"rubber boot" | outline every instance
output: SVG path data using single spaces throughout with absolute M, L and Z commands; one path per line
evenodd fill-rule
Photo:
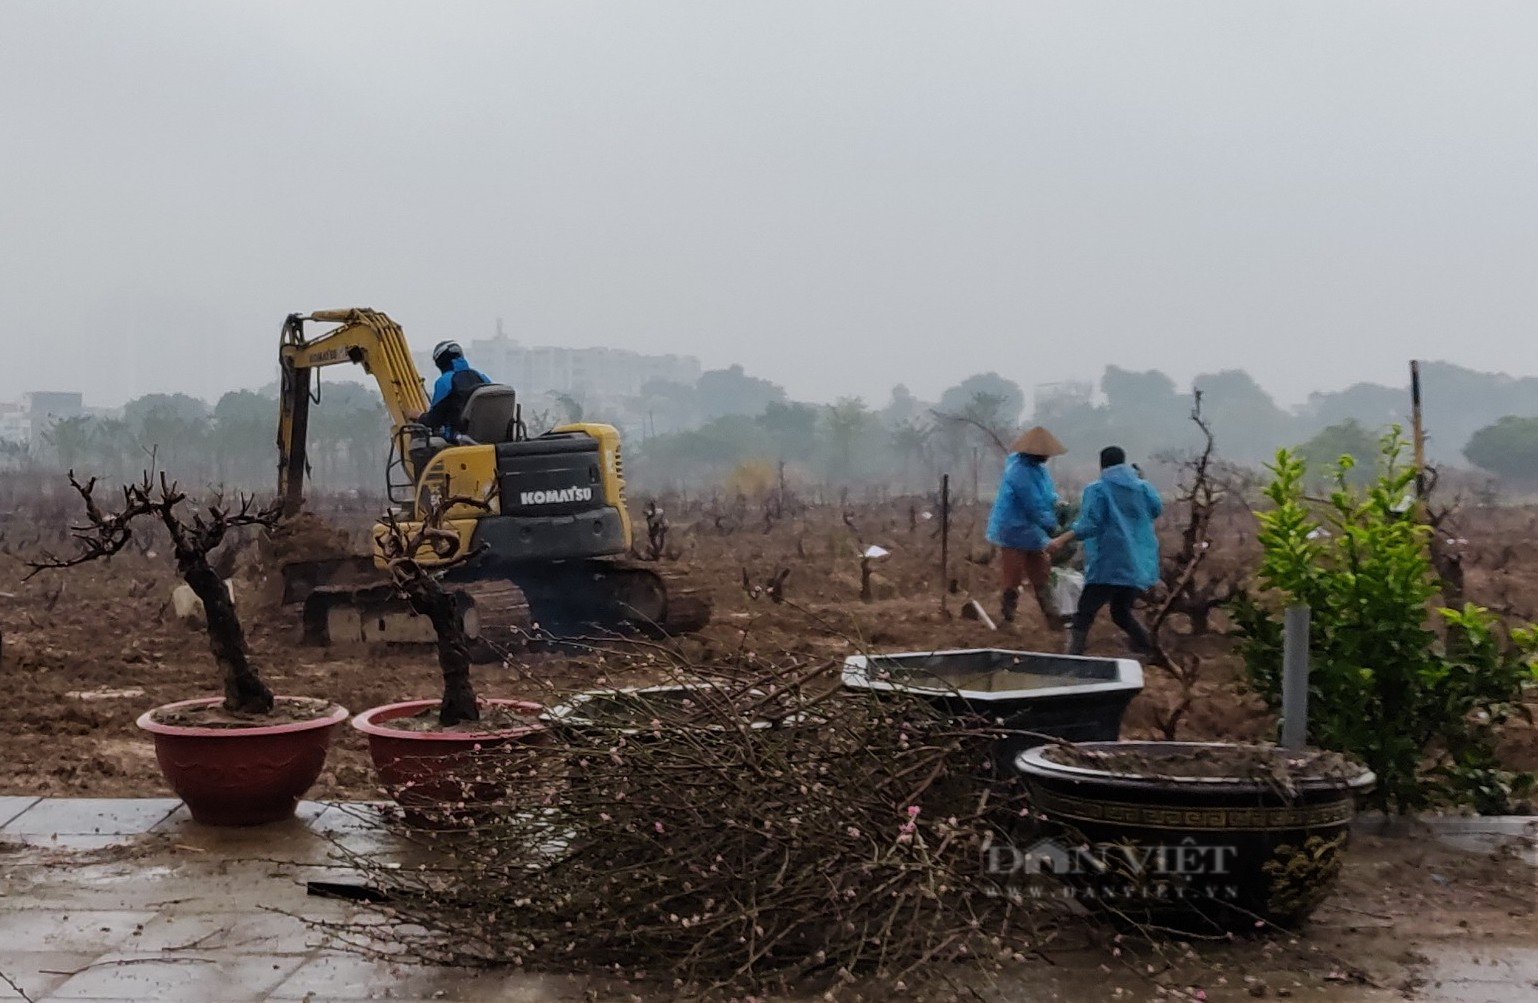
M 1128 648 L 1133 654 L 1141 656 L 1151 656 L 1157 653 L 1151 637 L 1146 628 L 1135 620 L 1134 620 L 1123 628 L 1127 638 Z
M 1043 584 L 1041 588 L 1034 590 L 1034 596 L 1049 628 L 1063 626 L 1063 616 L 1059 610 L 1055 608 L 1055 599 L 1049 586 Z
M 1007 589 L 1002 593 L 1001 604 L 1001 617 L 1004 622 L 1014 622 L 1019 598 L 1019 589 Z
M 1088 630 L 1082 629 L 1070 629 L 1068 633 L 1068 642 L 1066 650 L 1066 654 L 1074 656 L 1083 655 L 1087 646 Z

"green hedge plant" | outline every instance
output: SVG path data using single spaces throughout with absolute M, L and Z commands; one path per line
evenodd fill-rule
M 1353 473 L 1355 462 L 1347 455 L 1334 464 L 1328 498 L 1308 498 L 1306 463 L 1288 449 L 1277 454 L 1265 494 L 1272 507 L 1258 514 L 1263 558 L 1255 579 L 1261 594 L 1240 594 L 1232 610 L 1249 679 L 1275 712 L 1281 707 L 1283 612 L 1288 605 L 1305 604 L 1311 609 L 1310 644 L 1309 744 L 1358 755 L 1377 775 L 1376 806 L 1406 812 L 1453 803 L 1469 805 L 1481 813 L 1503 813 L 1533 786 L 1533 777 L 1501 771 L 1494 752 L 1500 726 L 1514 715 L 1530 715 L 1522 701 L 1524 688 L 1538 681 L 1538 635 L 1532 627 L 1506 631 L 1488 610 L 1470 603 L 1457 610 L 1437 607 L 1439 587 L 1428 549 L 1430 531 L 1411 504 L 1416 471 L 1402 460 L 1407 447 L 1397 426 L 1381 439 L 1375 477 L 1364 479 Z

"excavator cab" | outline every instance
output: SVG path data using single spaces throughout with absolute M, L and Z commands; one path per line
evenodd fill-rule
M 464 438 L 472 443 L 493 445 L 508 442 L 521 441 L 528 438 L 521 414 L 521 405 L 513 388 L 499 384 L 486 384 L 473 391 L 466 404 L 462 421 L 465 428 Z
M 476 389 L 467 401 L 461 421 L 464 430 L 460 435 L 457 445 L 496 445 L 501 443 L 522 441 L 528 437 L 521 415 L 521 406 L 514 388 L 501 384 L 486 384 Z M 403 455 L 410 460 L 409 470 L 422 471 L 440 451 L 450 446 L 449 442 L 426 427 L 418 424 L 408 424 L 402 427 Z

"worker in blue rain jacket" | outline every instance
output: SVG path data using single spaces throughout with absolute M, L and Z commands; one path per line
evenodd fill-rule
M 1048 544 L 1049 554 L 1073 539 L 1084 541 L 1085 583 L 1070 629 L 1067 654 L 1084 654 L 1090 629 L 1101 608 L 1109 603 L 1113 622 L 1127 635 L 1132 650 L 1139 655 L 1158 654 L 1149 633 L 1132 612 L 1138 597 L 1159 581 L 1159 551 L 1154 522 L 1162 513 L 1162 501 L 1158 493 L 1126 459 L 1123 449 L 1111 445 L 1100 452 L 1101 476 L 1084 489 L 1079 516 L 1070 528 Z
M 1000 548 L 1001 613 L 1004 621 L 1014 621 L 1022 582 L 1028 582 L 1050 628 L 1062 629 L 1062 616 L 1054 607 L 1050 590 L 1051 564 L 1046 548 L 1059 527 L 1056 490 L 1046 464 L 1050 458 L 1065 454 L 1067 450 L 1047 429 L 1038 426 L 1025 432 L 1012 444 L 990 516 L 986 536 L 989 542 Z
M 406 412 L 407 419 L 425 425 L 439 434 L 450 443 L 456 442 L 461 432 L 462 418 L 466 403 L 476 388 L 491 382 L 485 375 L 469 366 L 458 343 L 453 341 L 442 341 L 433 349 L 432 357 L 441 374 L 435 382 L 429 409 L 424 412 Z

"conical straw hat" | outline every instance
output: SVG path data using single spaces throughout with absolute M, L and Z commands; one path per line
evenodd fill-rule
M 1053 434 L 1041 425 L 1028 430 L 1015 440 L 1011 448 L 1012 452 L 1048 457 L 1058 456 L 1066 454 L 1067 450 Z

